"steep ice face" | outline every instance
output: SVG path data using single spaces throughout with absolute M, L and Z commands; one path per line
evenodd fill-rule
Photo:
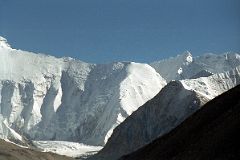
M 233 70 L 224 73 L 212 75 L 213 76 L 189 80 L 172 81 L 165 86 L 154 98 L 147 102 L 131 115 L 122 123 L 115 129 L 112 135 L 107 143 L 103 149 L 96 155 L 91 158 L 95 160 L 99 159 L 112 160 L 118 159 L 122 156 L 127 154 L 145 145 L 160 136 L 168 132 L 179 124 L 197 110 L 204 104 L 211 99 L 228 90 L 239 84 L 240 84 L 240 67 L 238 67 Z
M 193 58 L 189 52 L 186 52 L 174 58 L 169 59 L 151 63 L 150 65 L 164 78 L 165 78 L 168 82 L 172 80 L 177 80 L 193 78 L 198 78 L 202 76 L 208 76 L 211 74 L 220 73 L 225 72 L 234 68 L 240 65 L 240 55 L 235 53 L 226 53 L 222 55 L 208 54 L 203 55 L 203 56 L 194 57 Z
M 149 65 L 145 64 L 136 63 L 132 62 L 127 68 L 127 75 L 125 79 L 120 83 L 120 88 L 119 101 L 121 108 L 122 112 L 118 113 L 117 119 L 117 123 L 108 132 L 104 142 L 106 143 L 108 139 L 112 133 L 113 129 L 119 124 L 124 121 L 127 116 L 131 115 L 133 111 L 137 110 L 139 106 L 143 105 L 146 101 L 150 100 L 153 97 L 160 91 L 162 87 L 166 85 L 166 81 L 151 67 Z
M 31 131 L 33 139 L 39 139 L 44 140 L 47 136 L 47 139 L 64 140 L 78 141 L 79 142 L 92 145 L 102 145 L 106 143 L 114 128 L 119 124 L 142 104 L 157 94 L 166 83 L 155 70 L 148 65 L 144 64 L 124 62 L 125 63 L 118 62 L 118 63 L 95 65 L 90 72 L 85 85 L 84 91 L 78 90 L 73 82 L 72 84 L 72 79 L 67 72 L 63 74 L 61 81 L 63 93 L 61 106 L 60 106 L 58 111 L 50 122 L 46 126 L 46 123 L 40 123 Z M 144 74 L 148 73 L 149 77 L 146 76 L 141 78 Z
M 19 82 L 23 80 L 36 80 L 40 81 L 43 79 L 50 79 L 54 76 L 59 77 L 61 76 L 61 70 L 65 68 L 66 63 L 64 63 L 62 59 L 58 59 L 54 57 L 40 54 L 34 54 L 32 53 L 19 50 L 13 50 L 9 49 L 7 50 L 3 49 L 2 51 L 0 48 L 0 61 L 1 65 L 0 72 L 1 74 L 0 79 L 13 80 Z
M 66 61 L 63 59 L 58 59 L 54 57 L 17 50 L 9 48 L 0 48 L 0 60 L 1 64 L 0 71 L 0 115 L 2 116 L 2 120 L 0 121 L 2 128 L 0 131 L 1 138 L 12 138 L 12 130 L 21 135 L 23 134 L 27 135 L 34 126 L 43 121 L 46 122 L 54 115 L 61 103 L 62 92 L 60 80 L 62 76 L 62 72 L 70 67 L 74 63 L 80 63 L 82 67 L 83 75 L 88 71 L 91 65 L 82 62 Z M 84 85 L 86 78 L 78 79 L 76 82 L 79 86 Z M 78 73 L 78 77 L 82 75 Z
M 153 97 L 161 90 L 162 86 L 165 86 L 166 84 L 165 80 L 156 72 L 153 68 L 146 64 L 143 65 L 139 63 L 135 63 L 133 62 L 128 66 L 127 71 L 127 77 L 121 82 L 120 87 L 120 104 L 125 108 L 123 108 L 127 113 L 129 115 L 134 111 L 140 106 L 142 105 Z M 151 80 L 148 79 L 151 77 Z M 145 92 L 145 94 L 142 93 Z
M 113 129 L 141 105 L 157 94 L 166 83 L 165 81 L 153 68 L 146 64 L 133 63 L 129 62 L 120 62 L 100 65 L 90 64 L 69 58 L 57 58 L 41 54 L 36 54 L 4 47 L 6 48 L 0 48 L 0 112 L 0 137 L 5 139 L 15 134 L 15 139 L 19 139 L 20 134 L 35 140 L 54 140 L 75 141 L 87 144 L 96 145 L 101 145 L 105 144 L 111 134 Z

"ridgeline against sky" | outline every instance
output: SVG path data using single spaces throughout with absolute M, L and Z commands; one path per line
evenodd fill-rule
M 228 51 L 240 52 L 240 0 L 132 0 L 120 0 L 116 1 L 108 0 L 73 0 L 69 1 L 65 0 L 41 0 L 36 1 L 28 0 L 0 0 L 0 35 L 8 39 L 13 48 L 51 54 L 58 57 L 63 56 L 68 56 L 80 59 L 88 62 L 101 63 L 126 60 L 131 61 L 148 62 L 176 55 L 186 50 L 190 50 L 195 55 L 201 54 L 206 52 L 221 53 Z

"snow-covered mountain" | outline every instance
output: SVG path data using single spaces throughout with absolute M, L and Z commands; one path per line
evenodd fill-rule
M 201 56 L 195 57 L 192 56 L 190 52 L 187 51 L 182 54 L 168 59 L 154 62 L 150 64 L 163 78 L 167 80 L 167 82 L 171 81 L 172 80 L 177 80 L 193 78 L 205 77 L 210 75 L 212 74 L 224 72 L 228 71 L 240 65 L 240 55 L 236 53 L 226 53 L 221 55 L 211 54 L 212 53 L 205 54 Z
M 199 110 L 195 113 L 186 119 L 185 121 L 165 135 L 158 138 L 149 144 L 132 153 L 121 158 L 119 160 L 190 160 L 220 160 L 236 160 L 240 159 L 240 150 L 239 146 L 240 138 L 240 92 L 240 84 L 232 89 L 226 92 L 215 98 L 205 105 Z
M 238 81 L 232 84 L 232 74 L 215 75 L 210 77 L 218 76 L 212 79 L 206 78 L 176 82 L 169 81 L 172 80 L 203 77 L 233 69 L 240 64 L 240 59 L 238 54 L 229 53 L 222 55 L 209 54 L 195 58 L 188 52 L 170 59 L 148 64 L 129 62 L 118 62 L 107 64 L 92 64 L 66 57 L 58 58 L 42 54 L 37 54 L 20 50 L 12 49 L 5 38 L 0 37 L 0 138 L 7 139 L 22 144 L 29 140 L 34 140 L 39 147 L 48 147 L 52 151 L 59 149 L 59 144 L 64 144 L 67 151 L 70 145 L 76 143 L 66 143 L 63 141 L 79 142 L 82 146 L 76 148 L 85 148 L 86 152 L 91 145 L 105 145 L 112 133 L 114 128 L 124 121 L 130 115 L 146 102 L 151 99 L 169 82 L 169 85 L 176 84 L 182 88 L 178 91 L 182 93 L 187 93 L 193 98 L 203 97 L 203 99 L 199 99 L 199 104 L 201 104 L 235 85 Z M 181 95 L 180 93 L 176 95 L 169 91 L 167 99 L 178 100 L 177 95 Z M 166 109 L 169 113 L 174 112 L 174 105 L 173 108 Z M 100 149 L 102 147 L 90 148 L 89 151 Z M 194 103 L 191 100 L 186 98 L 186 103 Z M 183 114 L 180 107 L 179 114 L 187 115 Z M 188 87 L 192 88 L 193 91 L 189 91 Z M 219 84 L 215 85 L 218 79 Z
M 1 37 L 0 42 L 0 138 L 7 138 L 16 141 L 23 141 L 22 134 L 26 138 L 34 140 L 50 140 L 73 141 L 84 143 L 90 145 L 104 145 L 112 133 L 112 130 L 141 105 L 156 95 L 166 83 L 164 79 L 151 67 L 147 64 L 143 64 L 130 62 L 119 62 L 108 64 L 90 64 L 70 58 L 58 58 L 41 54 L 36 54 L 20 50 L 12 49 L 5 39 Z
M 115 129 L 112 135 L 107 143 L 103 149 L 96 155 L 91 158 L 95 160 L 100 159 L 109 160 L 113 160 L 117 159 L 126 154 L 130 153 L 135 150 L 147 144 L 158 137 L 168 132 L 179 124 L 202 106 L 203 104 L 240 83 L 240 66 L 231 71 L 219 74 L 215 74 L 209 77 L 203 77 L 196 79 L 192 79 L 177 81 L 172 81 L 165 86 L 155 97 L 146 103 L 137 110 Z

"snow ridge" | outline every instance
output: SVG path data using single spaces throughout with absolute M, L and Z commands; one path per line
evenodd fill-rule
M 112 160 L 118 159 L 122 156 L 134 151 L 147 144 L 158 137 L 168 132 L 179 124 L 202 106 L 207 102 L 215 97 L 239 84 L 240 84 L 240 66 L 228 72 L 213 75 L 209 77 L 203 77 L 196 79 L 176 81 L 172 81 L 165 86 L 154 98 L 147 102 L 131 115 L 122 123 L 115 129 L 112 135 L 107 143 L 103 149 L 97 154 L 91 158 L 95 160 L 99 159 Z
M 5 38 L 0 36 L 0 48 L 4 49 L 3 48 L 11 49 L 11 46 L 10 46 Z
M 0 138 L 7 138 L 14 137 L 18 140 L 20 135 L 35 140 L 50 140 L 73 141 L 87 144 L 88 145 L 104 145 L 107 141 L 111 134 L 113 129 L 141 105 L 157 94 L 166 83 L 165 81 L 153 68 L 146 64 L 135 63 L 131 62 L 119 62 L 107 64 L 90 64 L 70 58 L 60 58 L 13 49 L 4 46 L 6 40 L 2 38 L 1 43 L 4 48 L 0 47 L 0 64 L 1 62 L 0 74 Z M 131 97 L 136 94 L 136 97 Z
M 169 82 L 172 80 L 177 80 L 193 78 L 197 78 L 205 76 L 205 77 L 211 75 L 209 74 L 214 74 L 228 71 L 240 65 L 240 55 L 236 53 L 230 53 L 232 52 L 225 53 L 221 55 L 211 54 L 213 53 L 204 54 L 203 56 L 193 57 L 192 57 L 191 53 L 187 51 L 182 54 L 172 58 L 151 63 L 150 65 L 165 79 Z
M 153 61 L 150 65 L 165 79 L 169 82 L 169 81 L 174 80 L 183 79 L 182 75 L 183 69 L 184 67 L 189 65 L 193 62 L 193 58 L 190 52 L 188 51 L 187 51 L 182 54 L 175 57 L 171 57 L 171 58 L 154 62 Z

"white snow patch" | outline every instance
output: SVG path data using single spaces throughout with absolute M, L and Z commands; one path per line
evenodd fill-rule
M 181 66 L 178 70 L 178 74 L 182 74 L 182 71 L 183 73 Z
M 52 152 L 57 154 L 64 155 L 71 157 L 84 157 L 90 155 L 96 154 L 102 147 L 100 146 L 91 146 L 79 143 L 63 141 L 34 141 L 34 144 L 39 148 L 44 150 L 44 152 Z

